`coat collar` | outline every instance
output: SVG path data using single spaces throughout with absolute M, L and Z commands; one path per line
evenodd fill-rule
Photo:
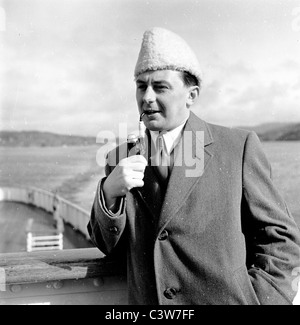
M 186 124 L 185 130 L 189 130 L 193 131 L 196 135 L 198 134 L 202 134 L 200 132 L 202 131 L 204 135 L 204 146 L 206 146 L 214 142 L 211 131 L 207 123 L 203 120 L 198 117 L 192 112 L 190 112 L 190 116 Z M 197 138 L 201 141 L 201 139 Z

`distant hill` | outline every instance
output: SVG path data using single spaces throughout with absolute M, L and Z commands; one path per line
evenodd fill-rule
M 20 147 L 38 146 L 42 147 L 47 146 L 63 146 L 86 145 L 91 145 L 96 144 L 96 138 L 94 137 L 81 136 L 67 135 L 57 134 L 49 132 L 31 131 L 0 131 L 0 146 L 11 147 L 22 146 Z
M 300 123 L 268 123 L 256 126 L 251 126 L 239 127 L 248 130 L 255 131 L 259 137 L 262 141 L 300 141 Z
M 49 147 L 59 146 L 92 145 L 96 145 L 96 137 L 89 136 L 67 135 L 53 133 L 49 132 L 31 131 L 0 131 L 0 147 L 15 147 L 19 146 L 24 147 L 37 146 L 42 147 L 51 146 Z M 259 137 L 262 141 L 300 141 L 300 123 L 268 123 L 255 126 L 240 126 L 240 128 L 256 132 Z

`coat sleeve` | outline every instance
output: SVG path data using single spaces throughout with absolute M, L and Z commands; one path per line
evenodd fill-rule
M 261 304 L 274 304 L 278 305 L 285 304 L 291 304 L 296 293 L 293 289 L 294 269 L 300 266 L 300 232 L 283 199 L 273 184 L 271 176 L 271 167 L 263 151 L 261 143 L 255 133 L 251 132 L 248 137 L 245 146 L 243 164 L 243 186 L 242 219 L 243 231 L 246 239 L 248 272 L 254 289 Z
M 90 219 L 87 228 L 92 241 L 105 255 L 121 255 L 125 256 L 126 246 L 125 240 L 126 214 L 126 201 L 125 196 L 122 201 L 119 215 L 111 215 L 106 208 L 104 202 L 101 198 L 101 193 L 103 184 L 106 178 L 110 173 L 116 164 L 116 159 L 119 160 L 119 150 L 118 153 L 118 158 L 115 151 L 109 153 L 105 170 L 106 176 L 99 182 L 91 212 Z
M 104 177 L 99 183 L 96 193 L 94 202 L 92 208 L 89 222 L 87 227 L 90 237 L 92 241 L 104 254 L 108 255 L 112 253 L 116 250 L 121 237 L 124 231 L 126 222 L 125 208 L 121 207 L 122 212 L 117 216 L 111 216 L 106 210 L 101 201 L 100 193 L 102 185 L 105 179 Z

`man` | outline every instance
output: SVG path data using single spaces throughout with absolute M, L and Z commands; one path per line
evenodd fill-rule
M 113 254 L 117 257 L 127 256 L 129 303 L 136 304 L 291 304 L 296 293 L 292 289 L 292 270 L 300 265 L 300 238 L 299 231 L 285 204 L 272 183 L 270 172 L 270 167 L 255 133 L 213 125 L 200 120 L 190 110 L 198 97 L 201 84 L 201 72 L 196 57 L 185 41 L 172 32 L 158 27 L 145 32 L 135 71 L 136 95 L 139 112 L 147 129 L 147 152 L 145 156 L 136 154 L 126 157 L 126 151 L 122 145 L 109 153 L 107 158 L 106 175 L 99 183 L 88 227 L 91 238 L 101 251 L 108 255 Z M 167 156 L 170 163 L 167 175 L 161 176 L 160 166 L 153 162 L 158 155 Z M 158 139 L 164 142 L 162 152 L 158 151 Z

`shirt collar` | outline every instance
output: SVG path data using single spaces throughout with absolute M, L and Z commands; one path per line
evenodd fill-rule
M 170 155 L 175 146 L 179 143 L 182 133 L 183 129 L 188 118 L 187 118 L 177 127 L 169 131 L 165 131 L 163 134 L 163 136 L 167 152 L 168 155 Z M 153 131 L 149 130 L 153 143 L 156 144 L 156 140 L 159 134 L 159 131 Z

